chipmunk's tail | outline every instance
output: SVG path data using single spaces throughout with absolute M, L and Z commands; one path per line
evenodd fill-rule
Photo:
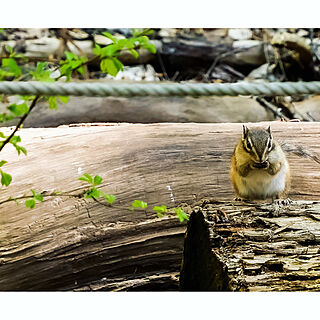
M 311 159 L 320 164 L 320 155 L 313 151 L 303 146 L 295 144 L 291 144 L 283 142 L 284 143 L 280 143 L 281 148 L 287 153 L 292 153 L 300 157 L 307 158 Z

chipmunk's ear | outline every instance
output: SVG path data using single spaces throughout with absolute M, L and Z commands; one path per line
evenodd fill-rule
M 243 126 L 243 131 L 242 138 L 243 140 L 247 138 L 249 129 L 244 125 Z

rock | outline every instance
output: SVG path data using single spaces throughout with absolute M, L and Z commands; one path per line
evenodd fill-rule
M 219 28 L 217 29 L 207 30 L 206 29 L 204 33 L 207 40 L 210 41 L 217 41 L 222 38 L 226 38 L 228 35 L 228 29 L 226 28 Z
M 84 30 L 76 29 L 71 29 L 73 30 L 68 30 L 68 34 L 74 39 L 80 40 L 84 40 L 89 38 L 89 34 L 83 31 Z
M 177 31 L 177 29 L 175 28 L 162 28 L 158 33 L 159 36 L 163 38 L 170 37 L 176 37 Z
M 228 36 L 234 40 L 243 40 L 250 39 L 252 36 L 252 31 L 250 29 L 244 28 L 240 28 L 242 29 L 229 29 L 228 34 Z
M 102 35 L 98 35 L 98 34 L 93 36 L 94 38 L 95 43 L 96 43 L 101 46 L 105 46 L 111 44 L 112 42 L 112 40 Z
M 123 71 L 119 71 L 117 75 L 114 77 L 108 74 L 106 75 L 106 79 L 110 80 L 111 79 L 117 80 L 138 81 L 160 81 L 159 76 L 158 78 L 157 74 L 154 69 L 150 64 L 146 65 L 140 65 L 131 67 L 125 66 Z
M 272 71 L 272 66 L 270 66 L 267 62 L 259 67 L 251 71 L 247 77 L 246 76 L 246 80 L 250 81 L 253 80 L 261 79 L 265 80 L 269 80 L 270 76 L 270 71 Z
M 14 40 L 25 39 L 23 40 L 30 39 L 39 39 L 43 37 L 47 37 L 49 36 L 49 32 L 48 28 L 18 28 L 13 31 L 10 29 L 4 30 L 7 35 L 7 39 L 10 40 Z
M 309 32 L 307 30 L 303 29 L 299 29 L 297 32 L 297 35 L 301 37 L 308 37 L 309 36 Z
M 262 42 L 258 40 L 238 40 L 233 42 L 233 47 L 236 48 L 244 48 L 242 49 L 248 48 L 255 47 L 263 44 L 262 43 Z

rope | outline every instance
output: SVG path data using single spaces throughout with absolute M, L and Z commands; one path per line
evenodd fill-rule
M 55 82 L 57 83 L 36 82 L 32 81 L 28 82 L 18 82 L 2 81 L 0 84 L 0 93 L 9 94 L 58 96 L 90 96 L 88 97 L 99 96 L 103 97 L 110 96 L 123 97 L 142 96 L 223 96 L 235 96 L 239 95 L 248 96 L 272 96 L 277 95 L 282 96 L 304 94 L 320 94 L 320 82 L 287 82 L 257 83 L 243 82 L 239 83 L 209 84 L 202 83 L 192 84 L 163 83 L 155 84 L 140 84 L 104 83 L 98 82 L 70 83 Z

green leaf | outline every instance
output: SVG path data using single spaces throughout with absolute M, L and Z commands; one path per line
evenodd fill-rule
M 103 195 L 107 202 L 111 205 L 112 205 L 116 198 L 116 197 L 115 195 L 105 194 Z
M 158 213 L 162 214 L 167 212 L 167 207 L 164 205 L 160 206 L 154 206 L 153 209 L 155 211 Z
M 27 208 L 33 209 L 35 207 L 36 203 L 34 199 L 29 199 L 25 201 L 25 204 Z
M 43 196 L 41 194 L 37 194 L 34 198 L 39 201 L 42 202 L 43 200 Z
M 34 79 L 38 81 L 49 82 L 53 82 L 56 81 L 52 78 L 50 76 L 52 72 L 46 68 L 48 68 L 48 63 L 46 62 L 38 62 L 36 67 L 35 71 L 31 71 L 29 72 L 33 77 Z
M 151 29 L 147 29 L 143 30 L 140 28 L 133 28 L 133 36 L 136 37 L 144 35 L 152 35 L 154 32 L 155 31 Z
M 140 28 L 132 28 L 132 33 L 134 37 L 136 37 L 140 35 L 142 31 L 142 29 Z
M 31 190 L 32 194 L 34 199 L 37 200 L 41 202 L 43 201 L 43 196 L 41 194 L 37 194 L 32 188 Z
M 5 58 L 3 59 L 2 60 L 2 67 L 7 67 L 11 73 L 12 72 L 14 75 L 15 76 L 20 76 L 21 74 L 21 70 L 19 66 L 17 65 L 16 61 L 12 58 Z
M 6 173 L 1 170 L 0 169 L 1 175 L 1 184 L 6 186 L 10 186 L 8 185 L 10 184 L 12 180 L 12 176 L 10 174 Z
M 120 50 L 119 46 L 116 44 L 111 44 L 101 49 L 100 54 L 101 58 L 107 57 L 111 57 L 110 58 L 118 54 Z
M 101 184 L 102 180 L 103 180 L 100 176 L 96 175 L 94 178 L 93 184 L 96 186 L 97 185 Z
M 99 198 L 101 194 L 101 191 L 95 188 L 90 189 L 88 192 L 87 190 L 86 197 L 87 198 L 93 198 L 91 197 Z
M 102 32 L 102 35 L 110 39 L 111 41 L 116 42 L 117 42 L 117 38 L 113 36 L 109 33 L 107 32 Z
M 13 104 L 8 107 L 9 110 L 17 116 L 22 116 L 27 113 L 29 112 L 29 108 L 27 104 L 25 103 L 21 103 L 23 104 Z
M 139 53 L 134 49 L 132 49 L 129 51 L 133 56 L 133 57 L 137 59 L 139 57 Z
M 1 161 L 0 162 L 0 167 L 1 167 L 6 163 L 8 162 L 4 160 L 3 160 Z
M 15 147 L 15 148 L 18 154 L 19 156 L 21 152 L 20 147 L 19 145 L 15 144 L 12 145 Z
M 13 144 L 17 144 L 17 143 L 21 142 L 21 137 L 20 136 L 14 135 L 10 140 L 9 142 Z
M 185 220 L 189 220 L 189 218 L 187 214 L 179 207 L 180 208 L 173 208 L 175 212 L 177 217 L 179 218 L 180 222 L 183 222 Z
M 52 109 L 57 109 L 58 106 L 57 101 L 57 97 L 53 96 L 51 96 L 48 98 L 49 108 Z
M 101 70 L 104 74 L 106 72 L 112 76 L 116 76 L 119 70 L 118 67 L 115 62 L 114 59 L 110 58 L 105 58 L 107 59 L 103 59 L 100 64 Z
M 120 41 L 119 39 L 117 43 L 118 49 L 119 50 L 121 50 L 129 45 L 129 47 L 131 42 L 127 40 L 129 39 L 120 39 Z
M 154 54 L 156 53 L 156 47 L 151 43 L 146 43 L 148 44 L 143 44 L 142 47 L 150 52 Z
M 3 132 L 0 131 L 0 138 L 1 138 L 5 139 L 6 137 Z
M 82 75 L 84 75 L 84 67 L 82 66 L 76 69 L 76 71 L 77 71 Z
M 21 152 L 23 152 L 24 155 L 27 155 L 27 150 L 23 147 L 21 146 L 19 147 Z
M 71 52 L 67 51 L 65 51 L 66 60 L 77 60 L 79 59 L 77 55 Z
M 94 47 L 93 52 L 94 54 L 99 56 L 101 53 L 101 47 L 97 44 L 95 44 L 95 49 Z
M 134 200 L 131 207 L 132 210 L 136 208 L 146 209 L 147 207 L 147 203 L 143 201 L 139 200 Z
M 83 176 L 87 178 L 87 181 L 91 184 L 93 184 L 93 179 L 91 175 L 87 173 L 86 172 Z
M 167 211 L 167 207 L 164 205 L 160 206 L 155 206 L 154 205 L 153 210 L 157 212 L 156 213 L 159 218 L 162 218 Z
M 68 103 L 69 99 L 69 96 L 59 96 L 60 101 L 63 103 Z
M 11 55 L 13 52 L 13 48 L 11 46 L 7 45 L 5 47 L 7 52 L 8 51 Z

